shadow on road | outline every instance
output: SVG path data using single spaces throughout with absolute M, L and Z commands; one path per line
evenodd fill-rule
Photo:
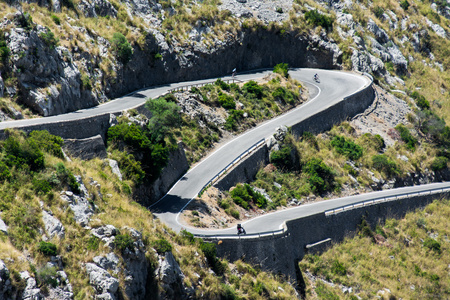
M 188 203 L 190 199 L 186 198 L 184 198 L 174 195 L 166 195 L 162 200 L 154 205 L 155 206 L 150 207 L 150 211 L 155 214 L 167 213 L 171 213 L 176 214 Z

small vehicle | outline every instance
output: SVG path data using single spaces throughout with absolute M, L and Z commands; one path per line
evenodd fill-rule
M 320 83 L 320 80 L 318 74 L 315 74 L 313 77 L 314 81 L 318 83 Z
M 241 224 L 238 224 L 237 227 L 237 232 L 238 230 L 237 234 L 239 235 L 244 234 L 246 234 L 246 232 L 244 228 L 243 228 Z

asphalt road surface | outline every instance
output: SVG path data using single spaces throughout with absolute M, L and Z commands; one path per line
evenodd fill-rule
M 221 170 L 247 149 L 260 140 L 271 136 L 277 127 L 284 125 L 291 126 L 340 101 L 345 97 L 352 94 L 366 86 L 371 81 L 366 77 L 346 72 L 311 69 L 296 69 L 290 71 L 290 76 L 302 82 L 308 86 L 310 96 L 310 100 L 304 104 L 274 119 L 267 121 L 235 138 L 211 154 L 186 173 L 161 200 L 150 207 L 151 211 L 166 224 L 176 231 L 188 227 L 180 223 L 178 219 L 180 211 L 197 195 L 201 188 Z M 272 219 L 270 224 L 266 224 L 253 228 L 249 228 L 246 233 L 271 230 Z M 249 80 L 262 75 L 260 73 L 237 76 L 242 80 Z M 314 73 L 319 73 L 320 83 L 313 82 Z M 189 228 L 192 233 L 200 234 L 206 231 Z M 208 233 L 224 233 L 228 230 L 208 231 Z

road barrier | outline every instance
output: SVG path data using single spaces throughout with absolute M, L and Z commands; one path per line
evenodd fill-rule
M 265 144 L 265 138 L 263 138 L 251 146 L 235 159 L 229 164 L 220 171 L 218 172 L 216 176 L 215 176 L 202 187 L 198 194 L 198 197 L 201 197 L 202 193 L 208 188 L 211 186 L 232 168 L 243 159 L 255 150 Z
M 261 232 L 257 233 L 247 234 L 237 235 L 239 234 L 228 234 L 212 235 L 198 234 L 194 234 L 195 237 L 211 239 L 249 239 L 254 238 L 269 237 L 273 237 L 276 235 L 284 234 L 288 231 L 283 227 L 283 228 L 278 230 L 272 231 Z
M 168 91 L 169 93 L 174 92 L 184 91 L 184 90 L 188 91 L 193 88 L 201 87 L 210 84 L 214 84 L 217 80 L 216 81 L 204 82 L 206 83 L 193 84 L 185 85 L 174 88 L 169 89 Z M 235 79 L 228 79 L 222 80 L 228 84 L 238 82 L 240 83 L 244 81 L 242 81 L 234 78 Z
M 374 205 L 385 202 L 394 201 L 408 198 L 416 196 L 430 195 L 435 194 L 441 193 L 450 192 L 450 188 L 438 188 L 430 190 L 410 193 L 408 193 L 399 196 L 381 197 L 366 201 L 363 201 L 349 205 L 343 206 L 330 210 L 325 211 L 325 215 L 328 216 L 334 215 L 343 212 L 363 207 Z

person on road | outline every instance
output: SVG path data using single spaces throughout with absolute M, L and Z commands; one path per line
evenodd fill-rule
M 246 234 L 246 232 L 244 228 L 243 228 L 241 224 L 238 224 L 237 227 L 238 235 L 242 234 Z
M 314 75 L 314 80 L 317 81 L 319 81 L 319 77 L 317 73 Z

